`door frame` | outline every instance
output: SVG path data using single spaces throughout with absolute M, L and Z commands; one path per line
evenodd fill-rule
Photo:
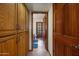
M 47 14 L 47 33 L 46 31 L 47 35 L 47 42 L 48 40 L 48 12 L 44 12 L 38 11 L 39 12 L 35 11 L 31 13 L 32 17 L 30 18 L 32 18 L 31 25 L 31 36 L 32 40 L 31 38 L 32 42 L 31 40 L 32 46 L 31 45 L 32 49 L 31 51 L 33 51 L 33 15 L 34 13 L 39 14 Z M 48 51 L 48 48 L 45 49 Z M 48 46 L 48 43 L 47 44 Z M 45 46 L 46 46 L 46 45 L 45 44 Z

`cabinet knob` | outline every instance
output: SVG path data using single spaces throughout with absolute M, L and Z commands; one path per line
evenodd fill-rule
M 74 46 L 74 48 L 79 49 L 79 44 L 78 44 Z

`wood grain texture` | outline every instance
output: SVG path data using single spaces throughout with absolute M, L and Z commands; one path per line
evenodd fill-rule
M 29 47 L 28 43 L 29 45 L 28 41 L 29 43 L 28 39 L 29 41 L 28 32 L 23 32 L 25 33 L 20 33 L 19 36 L 20 37 L 18 43 L 18 54 L 19 56 L 23 56 L 27 54 L 28 52 Z
M 6 30 L 4 29 L 9 30 L 15 30 L 16 29 L 15 25 L 16 27 L 16 16 L 15 18 L 16 13 L 15 4 L 0 4 L 0 30 Z
M 78 15 L 79 15 L 78 11 L 79 9 L 79 4 L 77 4 L 73 3 L 75 4 L 71 3 L 68 4 L 64 3 L 65 4 L 60 3 L 59 4 L 55 4 L 53 5 L 54 7 L 54 32 L 52 33 L 54 33 L 53 37 L 54 35 L 53 45 L 54 43 L 53 52 L 54 50 L 54 55 L 59 56 L 63 56 L 61 55 L 66 56 L 79 56 L 78 46 L 76 49 L 75 46 L 77 46 L 79 43 L 79 39 L 78 41 L 79 37 L 79 33 L 78 35 L 79 31 L 79 27 L 78 29 L 79 23 L 78 25 L 79 21 L 78 19 L 79 19 Z
M 17 4 L 13 3 L 9 4 L 8 3 L 4 4 L 6 3 L 2 4 L 4 3 L 0 4 L 0 56 L 12 56 L 23 55 L 23 56 L 27 54 L 28 53 L 29 45 L 29 21 L 28 23 L 29 17 L 28 19 L 29 15 L 28 17 L 28 11 L 26 7 L 25 8 L 24 4 Z
M 1 50 L 0 51 L 1 51 L 0 54 L 0 55 L 5 56 L 13 56 L 17 55 L 17 51 L 15 50 L 17 50 L 16 41 L 16 35 L 12 35 L 14 36 L 3 37 L 5 38 L 0 38 L 1 39 L 5 39 L 5 41 L 0 42 L 0 44 Z M 6 41 L 6 39 L 7 39 L 7 40 Z
M 78 38 L 74 37 L 66 36 L 60 35 L 62 34 L 56 34 L 55 32 L 54 37 L 55 42 L 54 47 L 54 53 L 55 51 L 54 55 L 63 56 L 61 55 L 66 56 L 71 56 L 76 54 L 72 54 L 75 53 L 72 51 L 75 51 L 76 52 L 77 50 L 77 54 L 76 55 L 79 55 L 79 51 L 73 47 L 79 43 L 78 40 Z M 62 51 L 62 49 L 63 49 L 63 50 Z
M 18 36 L 19 34 L 18 41 L 18 55 L 21 56 L 27 55 L 29 47 L 29 19 L 28 16 L 29 18 L 28 13 L 27 7 L 26 9 L 25 6 L 22 4 L 18 4 Z
M 18 4 L 18 29 L 22 31 L 25 31 L 26 27 L 25 29 L 25 25 L 26 15 L 25 17 L 26 11 L 24 10 L 26 10 L 24 5 L 22 4 Z

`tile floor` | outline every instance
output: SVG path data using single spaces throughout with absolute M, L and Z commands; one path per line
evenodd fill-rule
M 34 48 L 33 51 L 29 52 L 27 56 L 50 56 L 47 50 L 45 49 L 44 42 L 40 37 L 38 40 L 38 48 Z

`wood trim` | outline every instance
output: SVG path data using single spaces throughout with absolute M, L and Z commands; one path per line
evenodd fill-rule
M 26 4 L 24 3 L 22 3 L 25 7 L 28 12 L 29 12 L 29 9 L 28 9 Z
M 28 50 L 30 52 L 34 50 Z
M 7 30 L 4 29 L 0 30 L 1 31 L 15 31 L 17 29 L 5 29 Z
M 0 37 L 0 43 L 3 43 L 11 39 L 11 38 L 15 38 L 13 37 L 17 35 L 13 34 L 12 35 L 4 36 L 5 37 Z
M 16 35 L 16 33 L 14 34 L 10 34 L 5 36 L 1 36 L 0 38 L 8 37 L 9 36 Z
M 48 39 L 48 32 L 49 34 L 48 30 L 49 32 L 48 27 L 48 12 L 47 15 L 47 41 Z M 47 44 L 48 46 L 48 43 Z M 48 48 L 47 49 L 48 51 Z
M 32 38 L 32 43 L 31 41 L 32 45 L 32 50 L 33 52 L 33 13 L 31 13 L 32 17 L 32 18 L 31 18 L 32 20 L 31 24 L 32 23 L 31 28 L 32 36 L 31 34 Z

